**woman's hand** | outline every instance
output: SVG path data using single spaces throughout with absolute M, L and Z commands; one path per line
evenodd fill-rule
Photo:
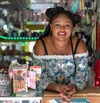
M 76 91 L 77 90 L 76 85 L 72 84 L 70 85 L 69 85 L 60 93 L 61 99 L 60 101 L 63 103 L 67 103 L 68 102 L 69 103 L 71 100 L 73 95 Z
M 46 90 L 59 92 L 61 93 L 62 91 L 66 90 L 67 86 L 68 85 L 64 85 L 60 84 L 51 83 L 47 86 Z
M 61 85 L 63 84 L 57 86 L 58 89 L 56 90 L 61 93 L 62 92 L 66 90 L 67 86 L 68 85 Z

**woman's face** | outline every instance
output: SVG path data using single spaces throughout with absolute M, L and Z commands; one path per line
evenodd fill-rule
M 73 29 L 73 25 L 71 20 L 64 14 L 61 14 L 55 18 L 50 25 L 52 33 L 53 38 L 60 41 L 64 41 L 68 39 L 69 39 L 69 38 L 71 34 Z

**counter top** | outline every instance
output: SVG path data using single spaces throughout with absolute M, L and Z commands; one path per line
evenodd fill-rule
M 74 94 L 74 97 L 78 97 L 91 96 L 100 96 L 100 87 L 87 87 L 83 89 L 84 90 L 79 91 Z M 54 96 L 55 97 L 59 97 L 59 93 L 56 92 L 44 91 L 44 97 L 53 97 Z
M 83 103 L 82 99 L 87 99 L 85 100 L 89 101 L 84 103 L 100 103 L 100 87 L 87 87 L 82 90 L 77 92 L 73 95 L 73 98 L 78 98 L 76 99 L 81 100 L 82 103 Z M 56 99 L 60 99 L 61 97 L 60 98 L 59 93 L 56 92 L 44 91 L 44 97 L 42 97 L 42 103 L 50 103 L 49 100 Z M 75 101 L 75 103 L 76 103 L 76 102 Z

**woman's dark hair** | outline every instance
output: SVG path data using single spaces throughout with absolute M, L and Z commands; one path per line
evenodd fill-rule
M 49 34 L 51 30 L 50 29 L 50 24 L 58 15 L 63 14 L 64 14 L 72 21 L 73 25 L 74 26 L 81 21 L 81 16 L 78 15 L 64 9 L 63 7 L 58 6 L 54 8 L 49 8 L 47 9 L 45 15 L 46 13 L 46 15 L 49 19 L 49 23 L 46 28 L 44 32 L 44 35 L 39 38 L 41 38 L 49 35 Z
M 64 7 L 58 6 L 54 8 L 48 8 L 45 13 L 46 15 L 49 19 L 55 14 L 56 10 L 58 11 L 62 11 L 66 9 L 62 8 Z
M 61 14 L 65 14 L 72 22 L 73 23 L 73 27 L 78 23 L 81 21 L 81 17 L 79 15 L 75 14 L 72 13 L 72 12 L 65 10 L 58 11 L 56 10 L 54 14 L 50 17 L 49 21 L 50 23 L 57 17 Z

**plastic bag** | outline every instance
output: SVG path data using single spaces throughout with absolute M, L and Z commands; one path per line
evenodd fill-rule
M 9 74 L 10 78 L 13 82 L 12 81 L 13 87 L 13 91 L 14 93 L 19 92 L 27 92 L 28 91 L 27 78 L 28 62 L 25 63 L 27 64 L 20 64 L 16 61 L 18 60 L 12 60 L 12 61 L 9 67 Z

